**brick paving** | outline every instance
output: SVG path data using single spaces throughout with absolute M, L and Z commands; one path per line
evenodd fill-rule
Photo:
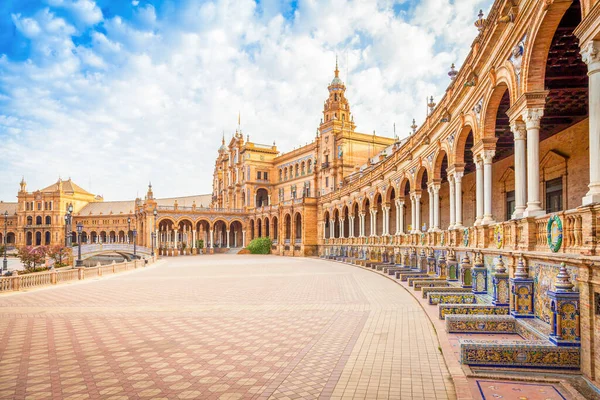
M 422 309 L 411 295 L 389 280 L 365 270 L 324 260 L 258 256 L 216 255 L 166 259 L 151 267 L 101 279 L 0 296 L 0 398 L 5 399 L 428 399 L 455 399 L 455 390 L 442 356 L 434 329 Z

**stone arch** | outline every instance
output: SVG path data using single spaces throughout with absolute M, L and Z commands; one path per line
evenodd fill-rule
M 333 238 L 339 238 L 340 236 L 340 228 L 339 224 L 340 218 L 340 212 L 338 208 L 336 207 L 333 212 L 333 216 L 334 224 L 332 228 Z
M 538 7 L 537 15 L 534 19 L 526 41 L 521 73 L 522 79 L 521 87 L 523 92 L 532 92 L 545 90 L 545 74 L 548 55 L 554 35 L 565 13 L 572 4 L 570 1 L 555 1 L 545 7 Z
M 284 215 L 284 235 L 286 243 L 290 244 L 291 239 L 292 225 L 291 215 L 289 212 Z
M 270 225 L 270 220 L 269 216 L 265 216 L 263 219 L 263 226 L 264 224 L 263 232 L 265 237 L 270 237 L 271 232 Z
M 353 220 L 353 236 L 355 237 L 359 237 L 360 235 L 360 206 L 359 202 L 354 199 L 351 206 L 351 210 L 350 212 L 354 219 Z
M 426 185 L 429 180 L 430 174 L 427 167 L 423 165 L 418 168 L 419 169 L 415 172 L 415 176 L 412 187 L 411 186 L 412 191 L 416 191 L 424 189 L 426 188 Z M 423 186 L 423 179 L 425 179 L 425 188 Z
M 438 151 L 433 160 L 432 171 L 432 179 L 437 180 L 441 180 L 444 175 L 447 172 L 443 170 L 444 166 L 444 157 L 446 160 L 446 169 L 449 161 L 448 153 L 445 147 L 441 147 Z
M 300 212 L 296 212 L 294 218 L 294 235 L 295 243 L 301 243 L 302 241 L 302 234 L 303 230 L 302 225 L 302 215 Z

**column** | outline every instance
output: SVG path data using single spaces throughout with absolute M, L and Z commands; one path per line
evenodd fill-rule
M 214 246 L 214 239 L 213 230 L 211 227 L 210 231 L 209 236 L 210 234 L 210 248 L 213 248 Z
M 242 232 L 242 246 L 245 246 L 246 238 L 246 232 L 244 229 Z
M 416 192 L 414 197 L 415 199 L 415 220 L 416 228 L 415 232 L 418 233 L 421 231 L 421 222 L 420 218 L 421 208 L 420 202 L 421 196 L 420 192 Z
M 333 219 L 330 219 L 330 233 L 329 237 L 331 238 L 335 238 L 335 219 L 331 218 Z
M 433 220 L 434 218 L 433 229 L 436 230 L 436 231 L 440 229 L 440 214 L 439 197 L 440 185 L 441 184 L 437 183 L 432 186 L 433 194 L 433 216 L 434 214 Z
M 345 220 L 344 218 L 340 218 L 339 225 L 340 238 L 344 238 L 344 224 Z
M 428 188 L 429 210 L 429 216 L 428 231 L 433 231 L 434 229 L 434 214 L 433 189 L 431 183 L 429 186 L 428 184 Z
M 514 156 L 515 160 L 514 164 L 515 168 L 515 210 L 512 215 L 512 219 L 521 218 L 526 208 L 526 181 L 527 177 L 526 162 L 526 131 L 525 124 L 521 121 L 516 121 L 511 124 L 511 130 L 514 136 Z
M 230 248 L 230 230 L 228 230 L 226 231 L 227 239 L 227 248 Z
M 195 228 L 192 232 L 192 248 L 195 249 L 196 247 L 196 232 Z
M 327 239 L 326 230 L 326 221 L 325 221 L 321 224 L 323 224 L 323 239 Z
M 416 216 L 415 209 L 416 211 L 415 201 L 415 197 L 414 193 L 410 193 L 411 205 L 411 232 L 409 233 L 413 233 L 417 232 L 416 225 Z
M 237 248 L 238 246 L 237 234 L 237 230 L 234 229 L 234 247 Z
M 364 237 L 365 235 L 365 218 L 366 214 L 363 212 L 361 212 L 360 215 L 360 221 L 359 227 L 360 237 Z
M 178 245 L 177 247 L 178 241 L 178 229 L 174 229 L 174 248 L 177 249 Z
M 383 214 L 383 226 L 382 235 L 385 236 L 389 235 L 389 215 L 390 207 L 388 206 L 384 206 L 383 208 L 382 206 Z
M 448 174 L 449 190 L 449 201 L 450 205 L 449 216 L 450 219 L 448 229 L 453 229 L 455 225 L 455 213 L 456 209 L 455 204 L 455 186 L 454 175 L 452 174 Z
M 398 199 L 396 201 L 396 234 L 403 234 L 404 232 L 404 216 L 405 212 L 404 205 L 404 200 Z
M 371 236 L 377 236 L 377 210 L 375 209 L 376 210 L 371 210 Z
M 462 182 L 463 172 L 461 171 L 459 172 L 455 172 L 454 176 L 455 186 L 455 220 L 456 218 L 455 224 L 455 228 L 459 228 L 463 227 L 462 222 Z
M 483 161 L 480 156 L 481 155 L 476 155 L 475 159 L 476 171 L 476 219 L 474 225 L 476 226 L 482 224 L 484 216 L 484 180 Z
M 483 153 L 483 162 L 484 166 L 483 170 L 484 180 L 484 194 L 483 198 L 484 200 L 484 214 L 482 224 L 489 224 L 495 222 L 493 218 L 492 209 L 492 161 L 495 154 L 495 150 L 485 150 Z
M 530 217 L 545 214 L 541 207 L 540 196 L 539 149 L 539 139 L 540 121 L 543 115 L 543 109 L 539 108 L 526 109 L 524 117 L 527 131 L 527 194 L 528 198 L 527 203 L 527 207 L 524 213 L 524 217 Z
M 592 40 L 583 45 L 581 52 L 583 61 L 588 65 L 589 89 L 589 148 L 590 170 L 590 177 L 589 190 L 582 200 L 582 204 L 585 205 L 600 202 L 600 40 Z
M 354 221 L 355 217 L 353 216 L 349 216 L 349 229 L 348 236 L 349 238 L 353 238 L 354 236 Z

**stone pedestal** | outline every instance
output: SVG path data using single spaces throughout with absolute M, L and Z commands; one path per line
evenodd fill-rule
M 466 253 L 460 264 L 460 270 L 459 274 L 461 287 L 466 288 L 472 288 L 472 268 L 470 260 Z
M 561 263 L 560 271 L 557 277 L 554 291 L 548 291 L 548 296 L 551 302 L 551 307 L 552 313 L 550 341 L 558 346 L 580 346 L 580 300 L 579 292 L 573 290 L 574 285 L 571 282 L 564 263 Z
M 495 268 L 495 272 L 493 276 L 493 297 L 492 304 L 496 306 L 508 306 L 510 302 L 509 279 L 509 275 L 506 271 L 506 269 L 501 256 L 499 256 Z
M 475 262 L 471 271 L 472 275 L 472 292 L 475 294 L 486 294 L 488 290 L 487 285 L 487 270 L 483 261 L 481 254 L 478 254 L 475 258 Z
M 448 252 L 447 263 L 447 269 L 448 271 L 446 279 L 449 281 L 458 281 L 459 275 L 459 264 L 456 258 L 455 254 L 453 250 L 449 250 Z
M 529 278 L 529 277 L 522 258 L 519 259 L 515 272 L 515 276 L 509 280 L 511 289 L 512 301 L 510 314 L 516 318 L 534 318 L 534 280 Z

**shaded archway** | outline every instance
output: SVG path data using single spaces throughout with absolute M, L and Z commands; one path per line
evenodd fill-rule
M 295 233 L 294 235 L 295 243 L 298 243 L 297 244 L 302 242 L 302 217 L 300 213 L 296 213 L 295 217 L 294 228 Z
M 273 228 L 272 233 L 273 237 L 272 238 L 273 242 L 278 242 L 279 238 L 279 227 L 278 218 L 279 217 L 275 216 L 272 218 L 272 222 Z
M 371 231 L 372 223 L 370 203 L 370 202 L 368 198 L 366 198 L 363 204 L 363 213 L 365 214 L 364 221 L 365 219 L 364 226 L 364 235 L 368 237 L 372 235 L 372 229 Z
M 374 234 L 377 236 L 381 236 L 383 233 L 383 222 L 384 218 L 383 211 L 383 200 L 381 194 L 377 193 L 374 198 L 375 212 L 376 212 L 375 217 L 375 225 Z
M 256 207 L 268 206 L 269 204 L 269 197 L 268 192 L 267 190 L 263 188 L 259 188 L 256 192 Z
M 240 221 L 234 221 L 230 223 L 229 232 L 229 239 L 231 247 L 237 248 L 242 246 L 243 234 L 243 227 Z
M 291 218 L 290 214 L 286 214 L 284 218 L 285 241 L 287 245 L 288 244 L 290 243 L 291 235 Z
M 333 213 L 333 225 L 332 230 L 333 234 L 332 237 L 337 238 L 341 237 L 340 236 L 340 221 L 339 210 L 336 208 Z

